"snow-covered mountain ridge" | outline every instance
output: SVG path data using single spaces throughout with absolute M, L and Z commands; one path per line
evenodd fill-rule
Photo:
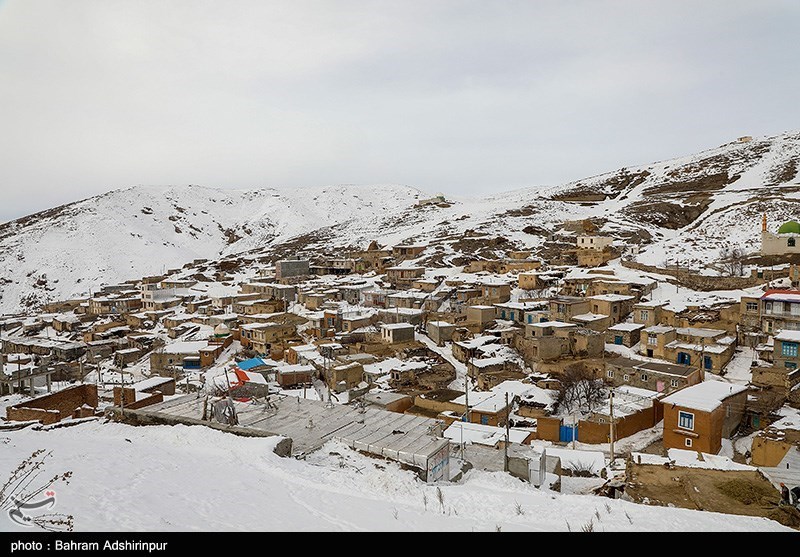
M 191 186 L 158 187 L 140 186 L 111 192 L 0 225 L 0 312 L 10 312 L 45 301 L 84 294 L 100 286 L 180 267 L 195 259 L 220 259 L 243 253 L 276 256 L 300 250 L 333 255 L 348 247 L 364 247 L 373 238 L 386 245 L 408 240 L 428 243 L 431 264 L 458 265 L 475 256 L 501 255 L 507 249 L 547 250 L 547 237 L 567 220 L 590 218 L 601 226 L 600 232 L 642 245 L 639 261 L 650 264 L 679 260 L 685 266 L 713 259 L 722 245 L 733 244 L 752 252 L 758 249 L 761 213 L 766 211 L 771 228 L 791 218 L 800 218 L 798 174 L 800 167 L 800 133 L 792 132 L 770 137 L 739 140 L 694 155 L 622 169 L 558 186 L 526 188 L 481 199 L 448 198 L 449 204 L 418 207 L 415 202 L 431 196 L 412 187 L 394 185 L 336 186 L 316 188 L 233 190 Z

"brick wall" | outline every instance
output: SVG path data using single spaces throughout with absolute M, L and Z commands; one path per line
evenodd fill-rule
M 68 388 L 58 392 L 30 400 L 8 408 L 6 412 L 8 420 L 13 421 L 40 420 L 47 424 L 57 422 L 67 417 L 72 416 L 74 411 L 85 404 L 93 408 L 98 407 L 97 385 L 87 384 Z

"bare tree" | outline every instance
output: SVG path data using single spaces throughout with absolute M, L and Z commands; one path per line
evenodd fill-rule
M 555 404 L 556 410 L 576 411 L 589 413 L 606 399 L 605 382 L 597 377 L 582 363 L 577 363 L 566 367 L 560 378 L 560 384 Z
M 718 261 L 719 265 L 728 276 L 742 276 L 744 269 L 744 260 L 746 255 L 743 249 L 739 247 L 722 246 L 719 251 L 719 256 Z

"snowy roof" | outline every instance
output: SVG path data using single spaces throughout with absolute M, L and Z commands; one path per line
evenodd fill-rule
M 457 421 L 451 424 L 443 433 L 445 437 L 456 443 L 464 442 L 490 446 L 494 447 L 500 442 L 505 440 L 506 431 L 504 427 L 493 426 L 467 422 Z M 521 444 L 527 439 L 531 432 L 527 430 L 515 428 L 509 428 L 509 442 Z
M 652 301 L 646 301 L 635 304 L 635 308 L 653 308 L 665 306 L 670 302 L 666 301 L 658 301 L 654 300 Z
M 677 466 L 696 468 L 724 470 L 755 470 L 756 468 L 744 464 L 736 463 L 726 456 L 720 455 L 715 455 L 688 450 L 672 448 L 668 450 L 668 457 L 646 453 L 631 453 L 632 460 L 636 463 L 657 465 L 662 466 L 670 462 Z
M 380 326 L 384 329 L 390 330 L 409 329 L 414 329 L 414 325 L 405 323 L 396 323 L 394 324 L 384 324 Z
M 132 385 L 133 388 L 138 391 L 141 391 L 157 387 L 174 381 L 174 379 L 170 377 L 153 377 L 138 382 Z
M 452 323 L 445 321 L 428 321 L 427 324 L 428 326 L 443 327 L 455 327 L 456 325 Z
M 630 295 L 610 294 L 602 294 L 589 297 L 590 299 L 611 302 L 617 302 L 631 300 L 635 297 Z
M 598 321 L 604 319 L 608 318 L 610 316 L 603 314 L 589 313 L 578 315 L 573 316 L 573 319 L 577 321 L 588 322 Z
M 484 368 L 489 367 L 494 365 L 503 364 L 507 360 L 502 357 L 493 357 L 491 358 L 485 358 L 472 360 L 471 364 L 475 367 L 480 368 Z
M 733 395 L 743 392 L 747 390 L 746 386 L 732 384 L 720 381 L 707 381 L 680 390 L 669 395 L 661 400 L 665 404 L 669 404 L 707 412 L 711 412 L 720 406 L 725 399 Z
M 455 344 L 467 349 L 480 347 L 486 344 L 497 342 L 498 338 L 494 336 L 490 335 L 484 335 L 471 339 L 463 341 L 457 341 Z
M 547 322 L 531 323 L 527 324 L 527 326 L 543 328 L 549 327 L 558 328 L 562 328 L 577 327 L 576 324 L 557 321 L 545 321 Z
M 800 342 L 800 331 L 794 330 L 788 330 L 784 329 L 779 332 L 774 338 L 776 340 L 783 341 Z
M 494 306 L 484 305 L 473 305 L 468 307 L 468 309 L 472 309 L 489 310 L 489 309 L 494 310 Z
M 773 301 L 781 301 L 800 302 L 800 291 L 795 291 L 777 292 L 773 291 L 767 293 L 761 297 L 762 300 Z
M 725 330 L 706 328 L 687 327 L 685 328 L 677 328 L 677 333 L 681 335 L 688 335 L 696 337 L 712 338 L 723 335 L 728 334 Z
M 656 325 L 648 327 L 643 330 L 648 333 L 659 334 L 669 332 L 675 330 L 674 327 L 659 325 Z
M 504 309 L 513 309 L 526 311 L 530 311 L 539 309 L 543 309 L 547 307 L 547 303 L 543 302 L 507 302 L 505 303 L 500 303 L 494 304 L 494 307 Z
M 644 324 L 634 323 L 619 323 L 608 328 L 608 330 L 611 331 L 630 332 L 639 330 L 644 328 Z
M 399 307 L 393 307 L 379 310 L 381 314 L 385 314 L 392 313 L 400 315 L 405 315 L 412 316 L 424 314 L 424 310 L 420 309 Z
M 208 346 L 208 341 L 180 341 L 167 345 L 164 349 L 164 353 L 177 354 L 186 354 L 198 352 Z
M 664 346 L 671 348 L 675 348 L 715 354 L 721 354 L 730 348 L 730 344 L 699 344 L 676 341 L 672 341 Z

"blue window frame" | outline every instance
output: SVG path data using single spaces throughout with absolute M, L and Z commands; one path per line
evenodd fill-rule
M 532 315 L 528 315 L 527 318 L 527 323 L 533 323 L 533 317 Z
M 480 423 L 484 425 L 488 425 L 488 422 L 489 420 L 487 415 L 481 415 L 480 422 Z
M 694 420 L 694 416 L 692 413 L 681 411 L 679 411 L 678 420 L 678 426 L 683 429 L 693 430 Z
M 782 341 L 782 350 L 781 355 L 786 356 L 794 357 L 798 356 L 798 343 L 794 342 L 790 342 Z

